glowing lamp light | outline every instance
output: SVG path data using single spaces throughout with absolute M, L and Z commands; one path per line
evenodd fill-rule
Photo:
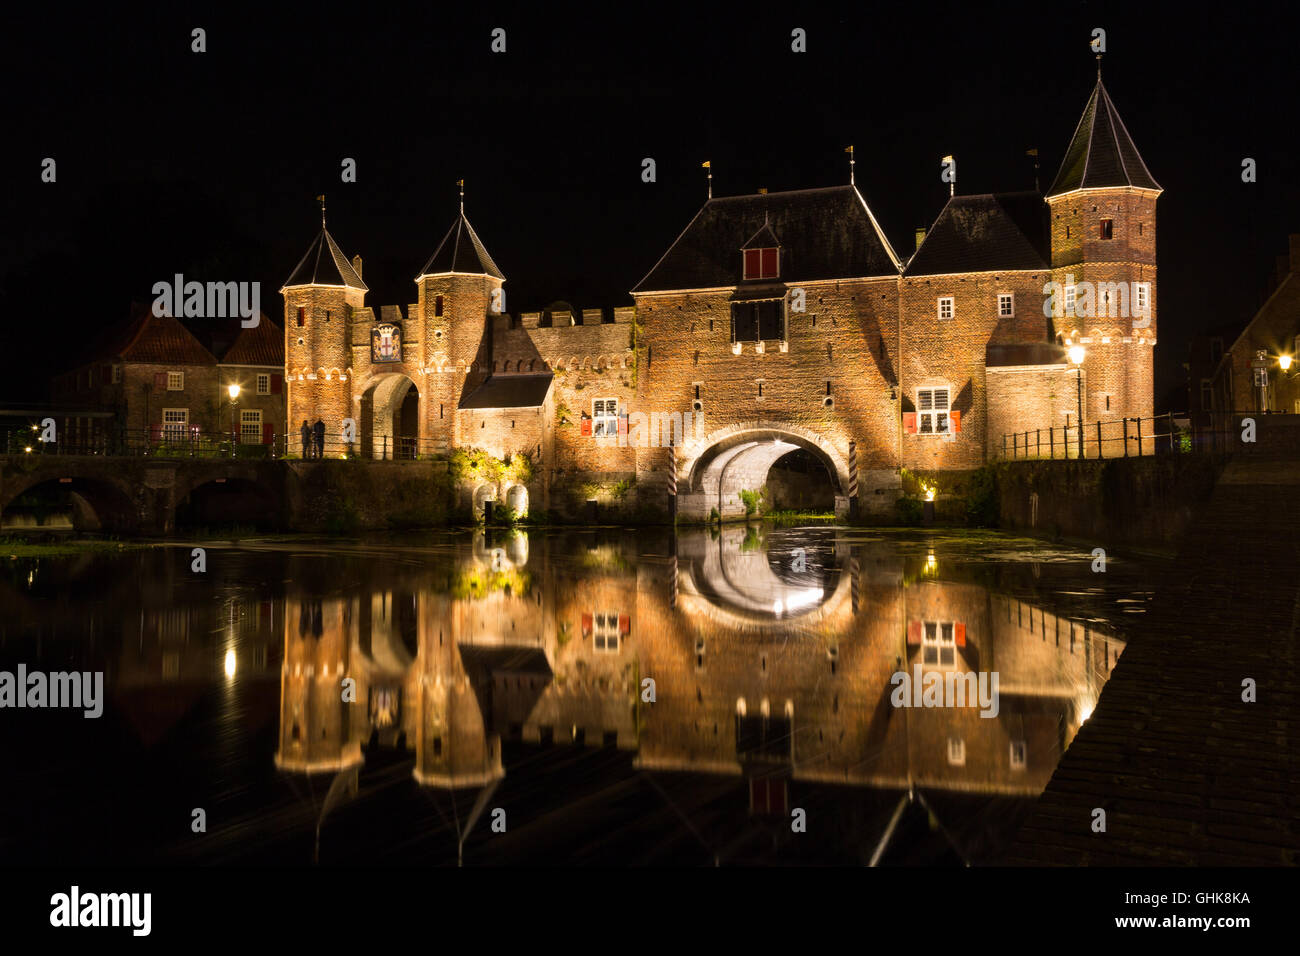
M 1282 371 L 1288 371 L 1290 366 L 1292 363 L 1292 357 L 1288 355 L 1281 355 L 1279 358 L 1279 364 Z
M 228 386 L 228 391 L 231 401 L 236 400 L 239 396 L 241 389 L 238 383 L 233 383 Z
M 26 446 L 25 449 L 25 453 L 26 453 L 30 454 L 33 450 L 32 446 Z
M 1073 345 L 1068 350 L 1068 357 L 1071 362 L 1076 365 L 1081 365 L 1085 358 L 1086 354 L 1086 349 L 1081 345 Z

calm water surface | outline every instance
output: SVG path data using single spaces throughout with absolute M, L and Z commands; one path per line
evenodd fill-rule
M 1098 575 L 1089 554 L 1001 536 L 832 528 L 737 528 L 716 533 L 605 529 L 569 532 L 436 533 L 356 540 L 288 538 L 207 543 L 207 572 L 191 572 L 191 543 L 115 555 L 10 560 L 0 572 L 0 670 L 104 671 L 106 702 L 101 719 L 58 710 L 0 710 L 0 738 L 7 780 L 0 801 L 1 863 L 566 864 L 977 864 L 997 858 L 1092 708 L 1127 641 L 1139 639 L 1149 564 L 1113 561 Z M 987 718 L 975 707 L 895 707 L 892 674 L 998 673 L 998 713 Z M 192 832 L 195 808 L 206 812 L 207 832 Z M 791 831 L 795 810 L 805 811 L 806 832 Z

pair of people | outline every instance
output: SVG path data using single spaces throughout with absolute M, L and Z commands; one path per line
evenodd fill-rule
M 323 458 L 325 426 L 320 418 L 311 426 L 305 418 L 301 427 L 302 455 L 303 459 L 318 458 Z

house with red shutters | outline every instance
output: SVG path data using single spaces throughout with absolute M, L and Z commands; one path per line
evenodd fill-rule
M 60 450 L 97 454 L 127 442 L 136 447 L 201 440 L 226 440 L 234 432 L 243 445 L 270 445 L 284 432 L 283 331 L 263 314 L 255 328 L 243 328 L 237 319 L 194 330 L 172 315 L 155 315 L 149 304 L 135 303 L 127 321 L 86 352 L 78 364 L 53 378 L 50 396 L 55 407 L 69 409 L 65 415 L 54 414 Z M 231 385 L 240 386 L 232 399 Z

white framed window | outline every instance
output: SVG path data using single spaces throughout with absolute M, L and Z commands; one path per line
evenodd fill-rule
M 1150 315 L 1150 283 L 1144 282 L 1134 284 L 1135 313 L 1140 316 Z
M 950 296 L 945 297 L 939 297 L 937 301 L 937 312 L 939 320 L 952 320 L 955 316 L 955 298 Z
M 256 390 L 257 394 L 269 394 L 270 390 L 270 377 L 269 373 L 257 374 L 256 381 Z
M 964 766 L 966 757 L 964 740 L 957 737 L 949 737 L 947 743 L 947 757 L 949 765 L 958 766 Z
M 1077 288 L 1074 284 L 1064 286 L 1064 304 L 1065 314 L 1071 316 L 1075 314 Z
M 998 316 L 1002 318 L 1014 316 L 1014 295 L 1011 293 L 999 293 L 997 297 L 998 307 Z
M 946 388 L 925 388 L 917 390 L 917 400 L 916 404 L 918 417 L 917 430 L 919 434 L 945 434 L 949 431 L 950 391 Z
M 1016 770 L 1022 770 L 1026 768 L 1027 762 L 1027 743 L 1022 740 L 1010 741 L 1010 768 Z
M 169 442 L 186 440 L 188 432 L 188 408 L 163 408 L 162 413 L 162 418 L 164 439 Z
M 607 398 L 593 400 L 593 436 L 616 436 L 618 428 L 618 400 L 614 398 Z
M 924 621 L 922 627 L 922 661 L 924 665 L 943 666 L 951 666 L 955 664 L 955 650 L 954 621 Z
M 177 391 L 184 389 L 184 371 L 169 371 L 167 374 L 167 389 L 170 391 L 176 390 Z
M 240 410 L 240 441 L 244 444 L 260 444 L 262 440 L 262 410 L 245 410 Z
M 617 653 L 619 649 L 619 615 L 615 612 L 593 613 L 593 646 L 596 651 L 613 653 Z

